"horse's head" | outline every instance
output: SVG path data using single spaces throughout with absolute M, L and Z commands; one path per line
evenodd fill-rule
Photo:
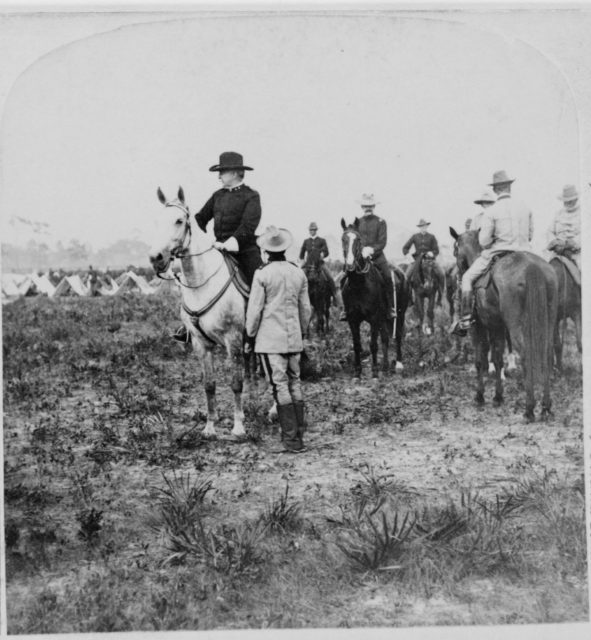
M 345 271 L 354 271 L 364 260 L 361 255 L 361 241 L 358 229 L 359 221 L 357 217 L 351 225 L 347 225 L 342 217 L 341 224 L 343 230 L 342 239 L 342 244 L 345 267 Z
M 165 208 L 164 212 L 158 220 L 155 238 L 149 253 L 150 262 L 157 273 L 161 273 L 167 270 L 173 258 L 182 256 L 187 250 L 191 241 L 191 235 L 190 212 L 185 202 L 183 189 L 179 187 L 177 198 L 173 200 L 168 201 L 159 187 L 156 195 Z
M 420 267 L 423 281 L 426 283 L 432 284 L 434 279 L 435 269 L 435 258 L 432 252 L 429 251 L 421 255 L 420 262 Z
M 478 230 L 468 230 L 459 235 L 452 226 L 450 229 L 450 235 L 455 239 L 454 248 L 454 254 L 460 275 L 463 275 L 476 258 L 480 254 L 481 250 L 478 237 L 479 233 Z

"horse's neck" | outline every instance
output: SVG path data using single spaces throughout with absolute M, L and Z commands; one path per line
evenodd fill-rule
M 219 290 L 227 277 L 227 271 L 224 267 L 224 258 L 219 251 L 210 249 L 211 243 L 207 237 L 195 224 L 191 226 L 191 242 L 189 246 L 187 256 L 181 259 L 181 269 L 186 286 L 182 288 L 183 294 L 187 297 L 194 299 L 209 298 Z

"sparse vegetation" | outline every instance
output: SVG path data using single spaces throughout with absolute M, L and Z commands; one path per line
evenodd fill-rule
M 575 348 L 565 350 L 565 376 L 553 380 L 554 418 L 533 428 L 522 423 L 518 375 L 507 380 L 504 406 L 492 409 L 490 387 L 483 411 L 472 406 L 472 377 L 461 355 L 446 364 L 450 340 L 442 331 L 420 341 L 411 330 L 404 346 L 405 372 L 375 381 L 351 381 L 351 342 L 346 325 L 335 322 L 325 342 L 315 339 L 308 345 L 304 391 L 308 404 L 307 453 L 295 457 L 276 453 L 280 433 L 267 417 L 271 394 L 261 391 L 244 400 L 248 440 L 239 444 L 201 439 L 206 411 L 200 369 L 194 355 L 167 337 L 178 318 L 178 298 L 133 296 L 90 299 L 25 298 L 3 307 L 5 527 L 8 631 L 15 634 L 230 628 L 408 626 L 419 624 L 491 624 L 578 621 L 588 618 L 582 419 L 582 378 Z M 232 418 L 228 371 L 218 371 L 219 432 L 230 431 Z M 435 318 L 443 327 L 443 310 Z

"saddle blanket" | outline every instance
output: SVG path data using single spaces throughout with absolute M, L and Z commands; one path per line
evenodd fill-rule
M 571 260 L 561 255 L 557 255 L 553 257 L 562 262 L 565 266 L 567 270 L 573 278 L 577 286 L 581 287 L 581 274 L 576 264 Z

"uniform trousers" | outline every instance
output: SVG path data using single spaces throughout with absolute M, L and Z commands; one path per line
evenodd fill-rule
M 272 388 L 273 396 L 278 405 L 286 405 L 294 402 L 303 401 L 300 378 L 300 360 L 301 352 L 287 354 L 263 353 L 260 354 L 264 373 Z

